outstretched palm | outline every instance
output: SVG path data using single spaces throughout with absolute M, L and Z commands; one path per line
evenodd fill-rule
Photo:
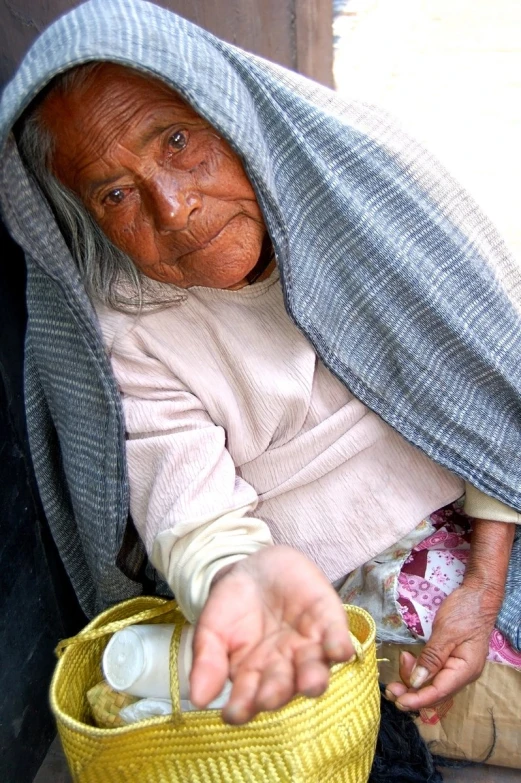
M 191 674 L 191 700 L 196 706 L 204 707 L 219 694 L 227 678 L 233 681 L 231 696 L 222 716 L 228 722 L 237 724 L 246 722 L 260 711 L 278 709 L 298 693 L 316 697 L 327 689 L 330 662 L 350 660 L 354 653 L 347 626 L 346 616 L 338 597 L 322 573 L 303 554 L 284 546 L 273 546 L 262 550 L 237 563 L 215 583 L 198 623 L 194 640 L 194 661 Z

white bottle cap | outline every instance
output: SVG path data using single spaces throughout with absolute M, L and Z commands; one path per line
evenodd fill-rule
M 143 673 L 145 666 L 144 650 L 139 636 L 131 626 L 114 634 L 106 647 L 103 657 L 102 666 L 104 675 L 111 688 L 118 691 L 127 691 Z
M 105 649 L 102 661 L 103 674 L 111 688 L 139 697 L 144 697 L 170 699 L 169 651 L 174 625 L 170 624 L 155 624 L 153 625 L 134 625 L 115 633 Z

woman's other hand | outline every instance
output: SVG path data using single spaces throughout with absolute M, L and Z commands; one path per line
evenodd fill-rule
M 329 679 L 329 665 L 334 662 L 348 661 L 354 654 L 345 612 L 335 591 L 317 567 L 302 554 L 286 546 L 270 546 L 244 559 L 218 575 L 197 625 L 194 641 L 194 660 L 190 678 L 191 701 L 202 709 L 219 694 L 228 678 L 232 679 L 233 685 L 229 701 L 223 710 L 223 720 L 233 724 L 241 724 L 250 720 L 260 711 L 277 709 L 287 703 L 296 695 L 319 696 L 326 690 Z
M 433 625 L 432 634 L 417 660 L 411 653 L 401 652 L 399 672 L 402 682 L 391 682 L 386 689 L 386 695 L 399 709 L 416 711 L 433 705 L 448 698 L 478 678 L 482 672 L 488 652 L 490 635 L 502 600 L 488 594 L 486 590 L 471 587 L 464 584 L 446 598 L 437 613 Z
M 437 613 L 433 625 L 432 634 L 417 660 L 411 653 L 401 652 L 399 674 L 403 682 L 390 683 L 386 689 L 386 696 L 402 710 L 416 710 L 432 706 L 448 698 L 478 678 L 482 672 L 488 653 L 489 641 L 503 598 L 508 565 L 515 529 L 514 524 L 475 519 L 471 541 L 470 559 L 462 585 L 447 596 Z

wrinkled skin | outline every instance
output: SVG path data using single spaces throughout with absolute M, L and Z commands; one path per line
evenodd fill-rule
M 182 287 L 199 286 L 234 288 L 246 284 L 245 278 L 257 263 L 266 229 L 256 197 L 239 158 L 206 121 L 161 82 L 148 79 L 118 65 L 100 64 L 99 68 L 80 90 L 72 94 L 52 93 L 44 103 L 41 119 L 57 141 L 53 164 L 54 174 L 81 198 L 88 210 L 112 242 L 128 254 L 145 276 Z
M 111 242 L 129 255 L 144 276 L 182 287 L 203 286 L 236 290 L 248 284 L 247 275 L 257 266 L 266 229 L 256 197 L 239 158 L 215 130 L 164 84 L 117 65 L 103 63 L 75 94 L 51 93 L 43 103 L 41 119 L 54 136 L 57 149 L 51 166 L 56 177 L 78 195 Z M 191 678 L 191 699 L 203 708 L 219 693 L 227 677 L 233 680 L 233 690 L 222 715 L 231 723 L 245 723 L 261 710 L 279 708 L 296 694 L 319 695 L 327 688 L 329 663 L 349 660 L 354 654 L 342 606 L 334 590 L 317 568 L 298 551 L 275 545 L 254 554 L 218 574 L 200 618 L 194 640 L 194 663 Z M 446 600 L 439 612 L 431 638 L 416 664 L 413 657 L 404 653 L 401 664 L 402 683 L 390 683 L 386 693 L 402 710 L 429 706 L 463 687 L 480 673 L 486 656 L 488 641 L 502 598 L 514 526 L 486 522 L 478 523 L 472 546 L 472 562 L 462 587 Z

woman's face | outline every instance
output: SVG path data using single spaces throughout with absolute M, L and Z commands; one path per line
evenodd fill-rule
M 246 277 L 258 261 L 266 229 L 254 192 L 238 157 L 215 130 L 164 84 L 118 65 L 105 63 L 101 65 L 78 91 L 64 95 L 58 90 L 48 96 L 42 107 L 42 120 L 54 137 L 56 149 L 52 163 L 53 172 L 61 182 L 75 192 L 112 243 L 129 255 L 141 272 L 151 278 L 183 287 L 198 286 L 234 289 L 246 284 Z

